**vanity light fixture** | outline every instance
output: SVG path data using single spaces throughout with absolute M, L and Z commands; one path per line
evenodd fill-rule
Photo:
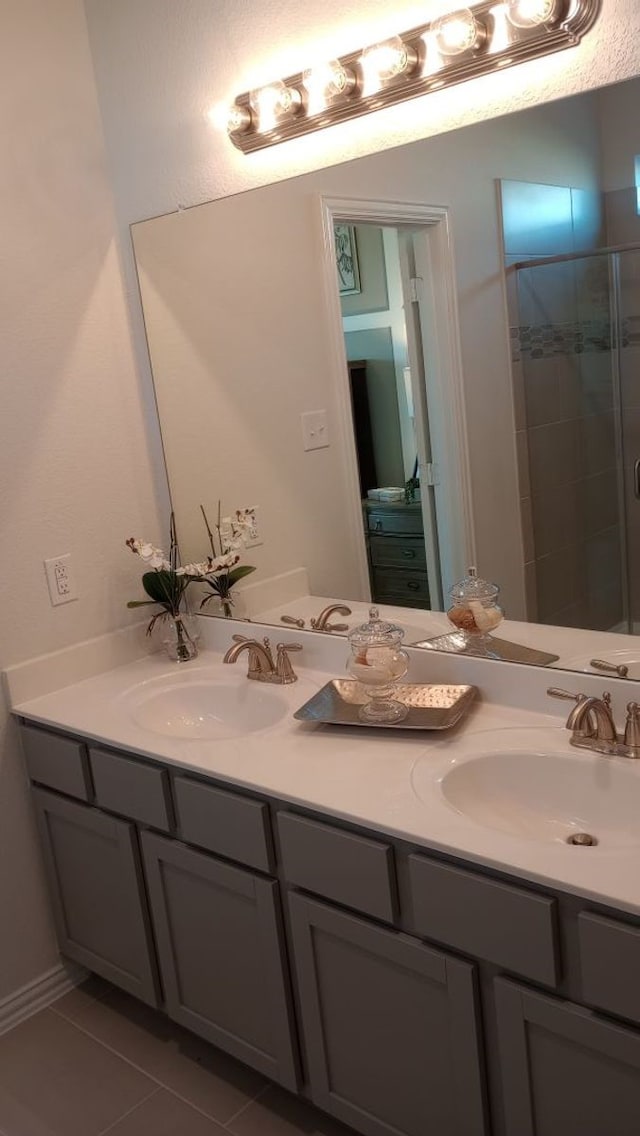
M 577 45 L 598 18 L 603 0 L 483 0 L 469 8 L 458 9 L 393 38 L 348 54 L 321 66 L 238 96 L 227 117 L 228 137 L 245 154 L 460 82 Z

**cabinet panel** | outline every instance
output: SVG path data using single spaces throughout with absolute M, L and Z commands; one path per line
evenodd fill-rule
M 392 848 L 387 844 L 368 839 L 333 826 L 284 812 L 278 812 L 278 825 L 281 855 L 286 880 L 291 883 L 388 922 L 393 922 L 396 914 L 396 892 Z
M 138 760 L 122 757 L 100 749 L 90 747 L 90 758 L 97 805 L 106 809 L 168 832 L 172 826 L 168 776 L 166 771 Z
M 56 796 L 40 789 L 34 789 L 38 825 L 43 845 L 59 943 L 61 951 L 120 987 L 153 1005 L 157 1005 L 155 962 L 135 832 L 132 825 L 100 813 L 94 809 Z
M 473 966 L 434 950 L 409 937 L 377 926 L 294 893 L 289 897 L 295 960 L 312 1099 L 317 1105 L 368 1136 L 482 1136 L 486 1131 Z
M 640 1120 L 640 1034 L 599 1018 L 587 1010 L 529 990 L 505 979 L 496 979 L 495 985 L 499 1043 L 506 1127 L 506 1136 L 638 1136 Z
M 35 727 L 23 726 L 21 730 L 21 736 L 28 772 L 32 781 L 37 782 L 82 800 L 89 800 L 91 795 L 91 785 L 85 748 L 81 742 L 60 736 Z
M 146 831 L 141 837 L 168 1015 L 207 1040 L 289 1088 L 298 1087 L 290 1005 L 279 916 L 277 884 Z
M 493 962 L 516 973 L 548 985 L 555 985 L 557 980 L 556 904 L 553 899 L 419 855 L 410 855 L 409 866 L 416 930 L 427 937 L 447 944 L 467 954 Z
M 179 829 L 182 839 L 225 857 L 265 872 L 273 871 L 272 845 L 267 805 L 238 794 L 231 793 L 192 778 L 178 776 L 173 780 Z
M 578 917 L 578 926 L 582 997 L 590 1004 L 634 1021 L 640 1021 L 640 927 L 633 927 L 611 919 L 583 911 Z
M 420 569 L 426 569 L 426 551 L 424 541 L 421 537 L 411 538 L 370 536 L 369 545 L 372 565 L 382 567 L 388 566 Z

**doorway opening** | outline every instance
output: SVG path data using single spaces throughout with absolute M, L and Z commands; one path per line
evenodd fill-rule
M 447 212 L 443 209 L 408 205 L 323 199 L 327 296 L 332 315 L 338 394 L 354 536 L 359 552 L 363 595 L 377 603 L 442 611 L 451 584 L 473 563 L 474 546 L 458 336 L 457 311 Z

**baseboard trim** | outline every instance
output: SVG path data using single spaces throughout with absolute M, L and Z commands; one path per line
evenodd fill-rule
M 2 1000 L 0 1000 L 0 1036 L 50 1004 L 84 980 L 89 972 L 72 962 L 61 963 Z

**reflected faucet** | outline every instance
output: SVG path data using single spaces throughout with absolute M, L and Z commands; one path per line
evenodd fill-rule
M 348 624 L 330 624 L 328 621 L 333 614 L 345 616 L 352 614 L 351 609 L 347 606 L 343 604 L 331 604 L 324 608 L 316 619 L 312 618 L 310 621 L 311 626 L 314 630 L 330 632 L 342 632 L 348 630 Z
M 289 684 L 296 681 L 298 677 L 294 671 L 287 652 L 298 651 L 303 649 L 301 644 L 289 644 L 279 643 L 276 647 L 276 660 L 274 664 L 269 638 L 265 637 L 262 643 L 255 639 L 250 639 L 240 635 L 232 635 L 233 645 L 228 649 L 223 658 L 224 664 L 235 664 L 241 653 L 246 650 L 248 654 L 248 665 L 247 678 L 254 680 L 276 684 Z

